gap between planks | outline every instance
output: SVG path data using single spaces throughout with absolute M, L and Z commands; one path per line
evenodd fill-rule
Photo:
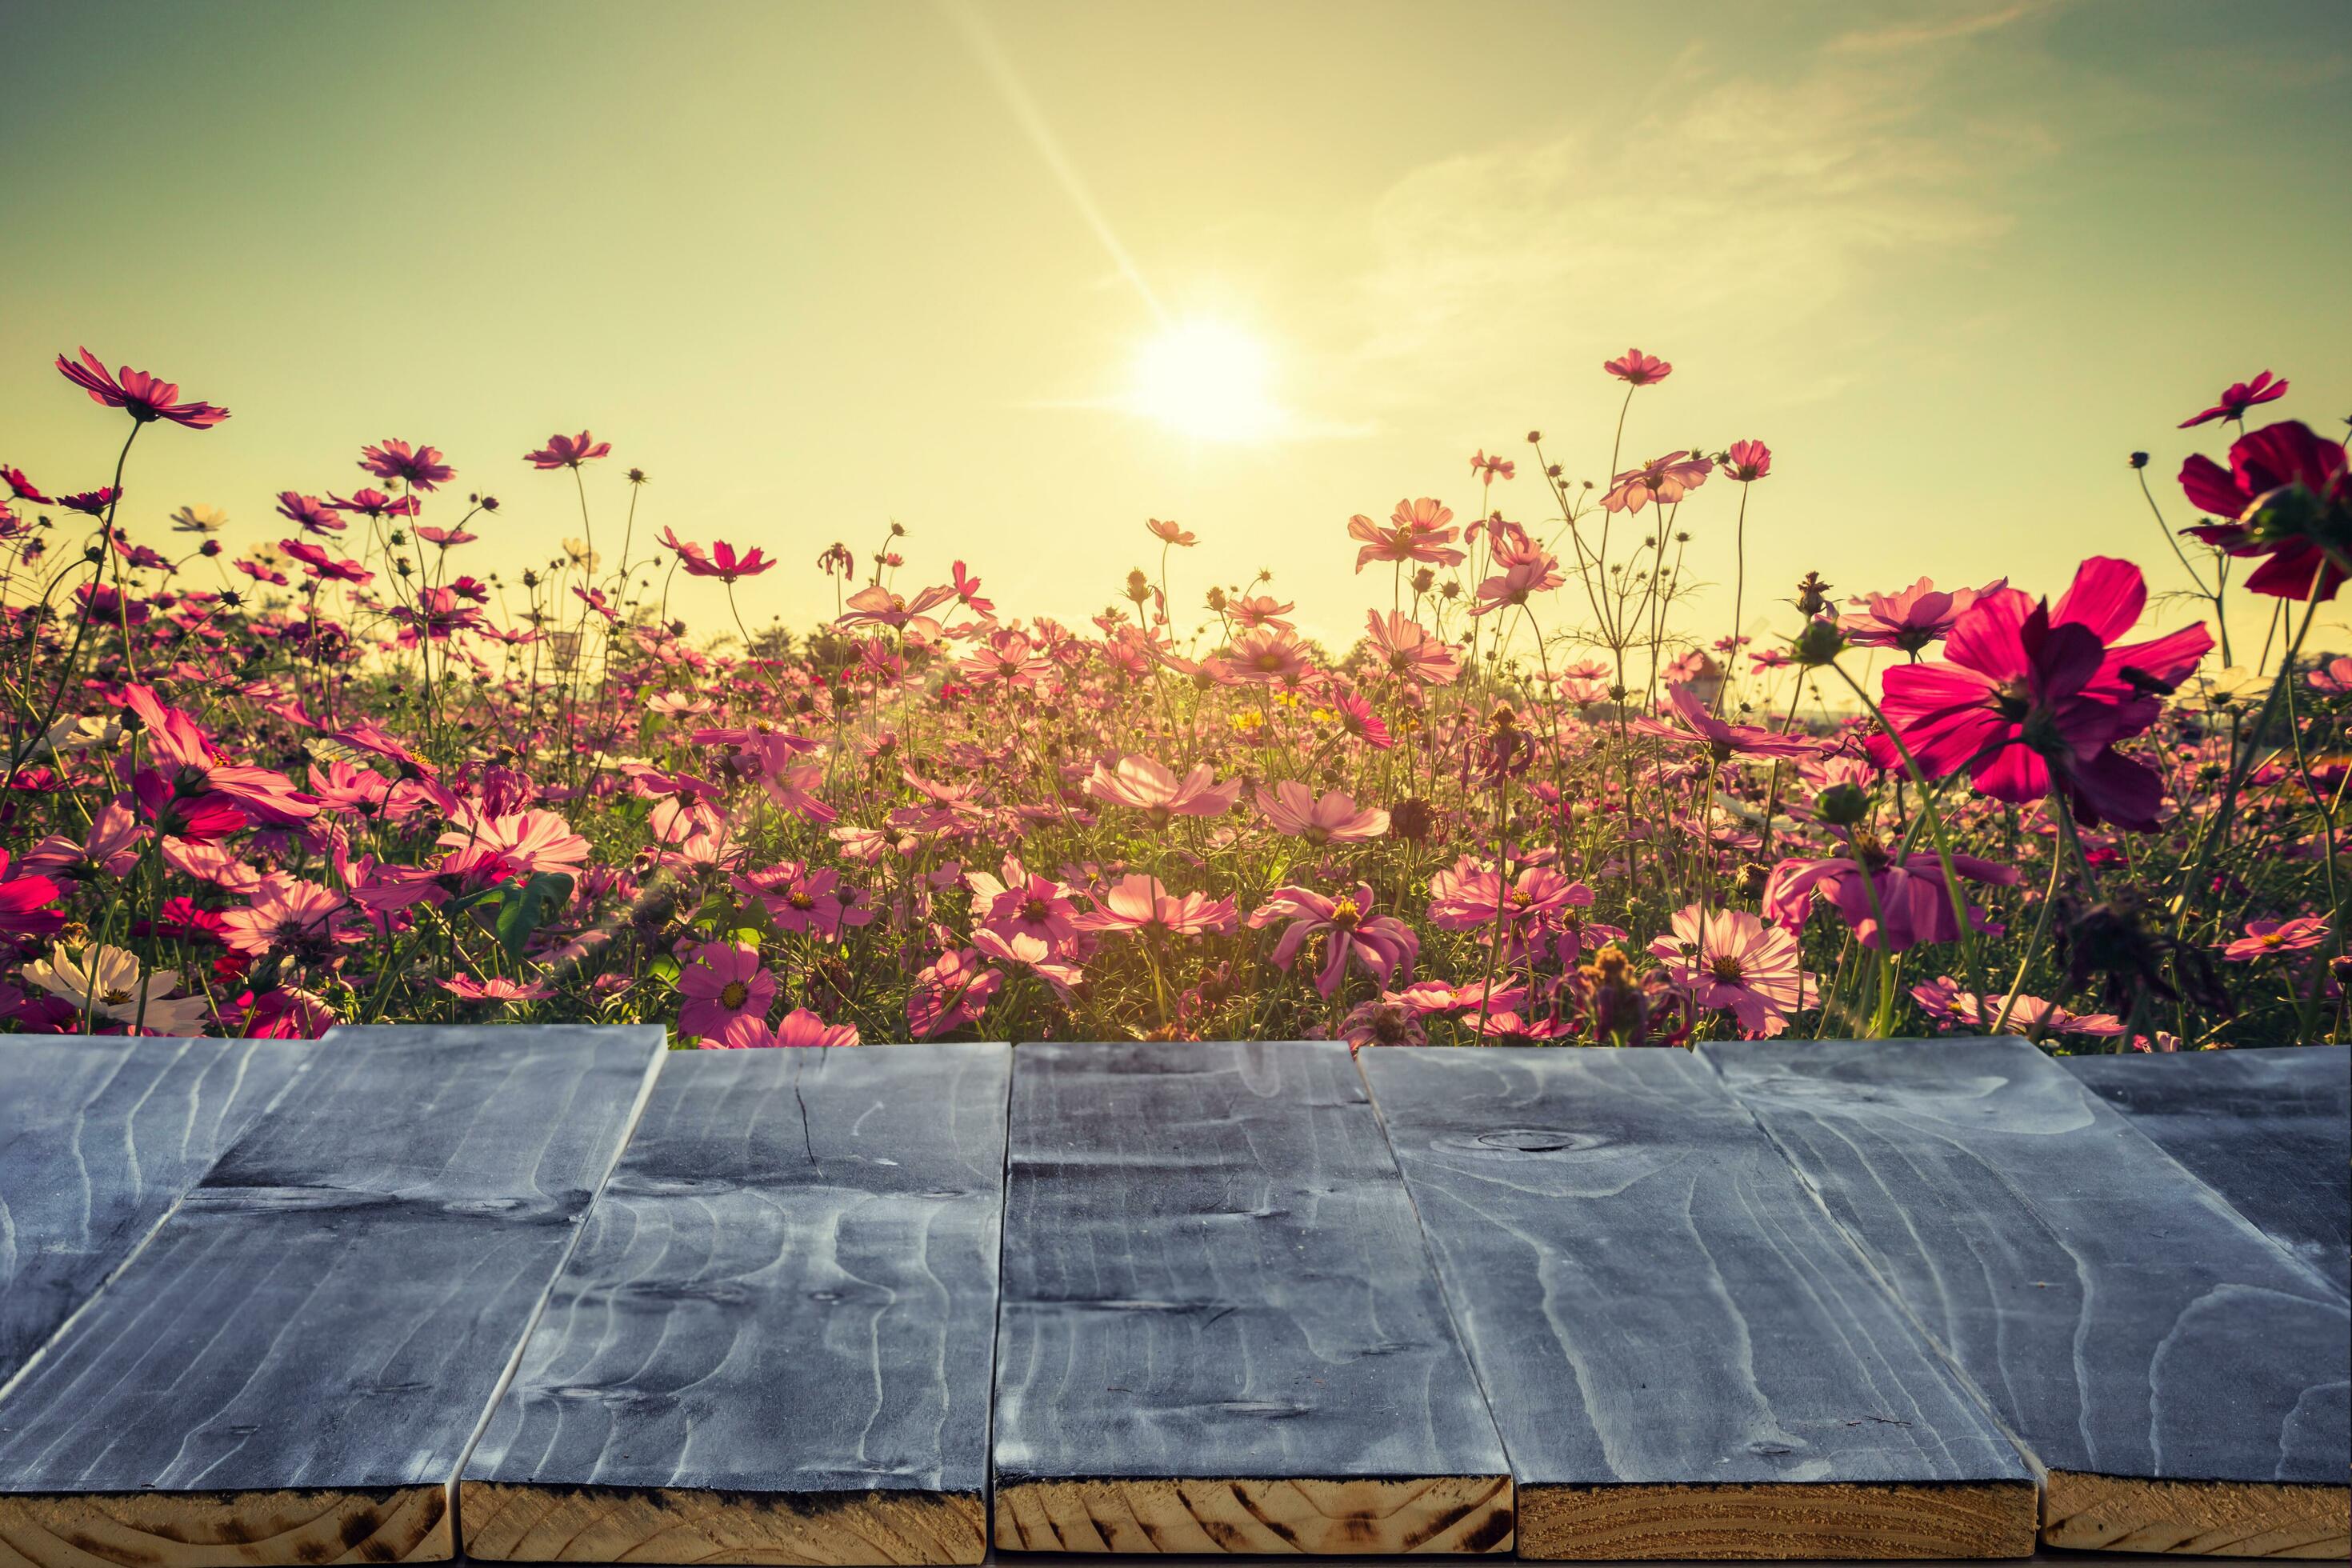
M 2042 1538 L 2050 1546 L 2071 1549 L 2229 1556 L 2345 1560 L 2352 1551 L 2352 1487 L 2315 1484 L 2134 1479 L 2053 1469 L 2046 1476 Z
M 535 1562 L 636 1562 L 836 1565 L 857 1564 L 975 1564 L 983 1561 L 988 1544 L 983 1500 L 978 1494 L 906 1491 L 761 1493 L 676 1489 L 526 1486 L 467 1479 L 460 1484 L 468 1558 Z
M 426 1485 L 375 1492 L 337 1489 L 223 1492 L 26 1494 L 0 1495 L 0 1568 L 86 1568 L 94 1562 L 139 1564 L 145 1568 L 248 1568 L 257 1563 L 382 1563 L 448 1561 L 455 1555 L 455 1530 L 445 1486 Z
M 1514 1540 L 1514 1491 L 1507 1476 L 1469 1476 L 1402 1479 L 1101 1479 L 997 1482 L 994 1510 L 994 1543 L 999 1551 L 1192 1554 L 1252 1553 L 1367 1554 L 1510 1552 Z

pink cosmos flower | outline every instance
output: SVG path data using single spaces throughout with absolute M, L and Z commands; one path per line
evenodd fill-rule
M 1370 886 L 1360 882 L 1352 891 L 1334 899 L 1295 885 L 1277 889 L 1249 916 L 1247 925 L 1260 930 L 1278 921 L 1290 921 L 1272 954 L 1274 963 L 1286 970 L 1291 969 L 1307 940 L 1319 934 L 1325 938 L 1324 964 L 1314 984 L 1327 1001 L 1340 988 L 1351 958 L 1385 989 L 1399 973 L 1409 982 L 1419 950 L 1419 939 L 1404 922 L 1392 916 L 1373 914 L 1374 900 Z
M 1452 545 L 1459 531 L 1449 525 L 1454 513 L 1435 499 L 1423 498 L 1413 500 L 1400 500 L 1386 529 L 1361 513 L 1351 517 L 1349 528 L 1350 537 L 1365 542 L 1358 555 L 1356 569 L 1360 574 L 1366 564 L 1375 561 L 1397 563 L 1411 561 L 1439 566 L 1455 566 L 1466 559 L 1465 552 Z
M 374 574 L 354 559 L 337 559 L 320 547 L 304 541 L 283 540 L 278 542 L 281 550 L 289 556 L 303 564 L 307 575 L 322 580 L 344 581 L 362 585 L 372 581 Z
M 1874 845 L 1864 843 L 1847 857 L 1820 860 L 1784 859 L 1772 870 L 1762 898 L 1762 913 L 1775 924 L 1795 931 L 1804 925 L 1818 894 L 1831 901 L 1864 947 L 1900 953 L 1922 942 L 1956 942 L 1959 935 L 1937 855 L 1913 854 L 1898 864 Z M 2019 868 L 1954 852 L 1953 868 L 1963 879 L 2000 886 L 2013 886 L 2021 879 Z M 1980 910 L 1969 906 L 1971 924 L 1978 931 L 1989 929 Z M 1871 900 L 1874 888 L 1886 923 L 1882 931 Z
M 777 564 L 776 560 L 765 557 L 758 546 L 740 555 L 732 545 L 725 542 L 718 542 L 709 548 L 677 540 L 672 530 L 664 529 L 661 541 L 679 554 L 681 565 L 690 575 L 717 578 L 730 584 L 743 577 L 761 574 Z
M 575 437 L 568 437 L 560 433 L 551 435 L 543 447 L 525 454 L 523 458 L 541 470 L 551 470 L 562 468 L 578 468 L 588 461 L 609 455 L 611 443 L 596 441 L 588 431 L 583 430 Z
M 2181 422 L 2179 428 L 2187 429 L 2218 419 L 2242 420 L 2246 412 L 2253 406 L 2280 399 L 2289 391 L 2290 382 L 2274 378 L 2271 371 L 2263 370 L 2250 383 L 2233 383 L 2222 392 L 2214 405 Z
M 1295 780 L 1278 782 L 1271 792 L 1261 786 L 1255 794 L 1256 804 L 1270 825 L 1282 834 L 1304 839 L 1309 845 L 1366 841 L 1386 835 L 1390 826 L 1390 813 L 1381 808 L 1359 808 L 1349 795 L 1335 789 L 1316 798 L 1307 784 Z
M 1306 646 L 1291 631 L 1269 626 L 1244 632 L 1234 640 L 1229 654 L 1208 661 L 1213 677 L 1225 684 L 1253 683 L 1297 685 L 1312 668 Z
M 1123 758 L 1113 771 L 1097 763 L 1085 787 L 1086 794 L 1097 800 L 1142 812 L 1154 826 L 1164 826 L 1176 816 L 1216 816 L 1229 811 L 1237 800 L 1241 785 L 1238 780 L 1216 784 L 1213 770 L 1206 763 L 1193 766 L 1180 782 L 1172 771 L 1151 758 L 1131 755 Z
M 868 624 L 897 628 L 921 641 L 936 640 L 944 635 L 944 627 L 927 612 L 955 599 L 954 588 L 942 584 L 927 588 L 910 600 L 879 585 L 869 585 L 848 597 L 845 611 L 835 624 L 845 628 Z
M 698 1047 L 705 1049 L 854 1047 L 862 1044 L 860 1032 L 855 1025 L 829 1025 L 820 1016 L 803 1007 L 794 1007 L 772 1027 L 762 1019 L 742 1015 L 728 1024 L 719 1037 L 702 1038 Z
M 1190 547 L 1197 542 L 1196 536 L 1174 521 L 1149 518 L 1147 521 L 1147 531 L 1167 543 L 1181 547 Z
M 1715 716 L 1702 699 L 1687 686 L 1674 686 L 1667 691 L 1667 702 L 1681 721 L 1680 726 L 1647 716 L 1633 721 L 1635 731 L 1680 744 L 1704 744 L 1720 764 L 1739 754 L 1772 758 L 1818 757 L 1827 750 L 1824 743 L 1808 735 L 1778 733 L 1759 726 L 1730 723 Z
M 1641 466 L 1617 474 L 1601 501 L 1605 510 L 1612 511 L 1628 510 L 1637 513 L 1653 500 L 1667 506 L 1677 502 L 1690 490 L 1703 484 L 1714 467 L 1710 459 L 1678 449 Z
M 950 948 L 918 973 L 906 1006 L 911 1037 L 922 1041 L 977 1022 L 1003 983 L 1003 973 L 982 963 L 976 950 Z
M 2352 480 L 2342 445 L 2321 438 L 2300 422 L 2287 420 L 2245 435 L 2231 446 L 2228 471 L 2201 454 L 2191 455 L 2181 468 L 2179 480 L 2191 503 L 2223 521 L 2191 526 L 2182 531 L 2237 558 L 2267 557 L 2244 581 L 2247 590 L 2294 600 L 2331 600 L 2347 574 L 2340 542 L 2333 557 L 2326 542 L 2352 537 Z
M 1480 448 L 1471 460 L 1471 472 L 1474 479 L 1485 476 L 1488 483 L 1494 479 L 1509 479 L 1515 478 L 1516 468 L 1515 462 L 1496 457 L 1490 458 Z
M 1604 362 L 1603 368 L 1606 373 L 1634 386 L 1654 384 L 1665 379 L 1672 372 L 1672 364 L 1636 349 L 1629 349 L 1623 356 Z
M 2352 656 L 2339 656 L 2331 659 L 2326 665 L 2306 673 L 2306 681 L 2313 689 L 2325 694 L 2340 696 L 2352 691 Z
M 2084 562 L 2056 608 L 2011 587 L 1984 596 L 1954 626 L 1946 646 L 1948 661 L 1899 666 L 1885 672 L 1882 710 L 1927 777 L 1943 777 L 1966 768 L 1979 792 L 2013 804 L 2028 804 L 2063 787 L 2079 820 L 2094 826 L 2104 820 L 2143 831 L 2156 827 L 2162 800 L 2162 781 L 2153 770 L 2116 752 L 2115 744 L 2147 731 L 2160 713 L 2160 697 L 2172 691 L 2213 645 L 2202 624 L 2144 643 L 2107 646 L 2136 625 L 2147 598 L 2142 573 L 2130 563 L 2095 556 Z
M 322 963 L 332 957 L 337 947 L 364 939 L 364 932 L 354 925 L 348 899 L 342 894 L 315 883 L 274 874 L 262 878 L 247 906 L 224 911 L 221 916 L 221 939 L 233 950 L 256 956 L 279 951 L 303 963 Z
M 1460 662 L 1452 647 L 1415 621 L 1393 610 L 1389 612 L 1368 611 L 1368 638 L 1386 671 L 1397 679 L 1430 686 L 1444 686 L 1454 680 L 1460 671 Z
M 757 949 L 744 943 L 713 942 L 701 943 L 680 971 L 676 986 L 682 1002 L 677 1028 L 681 1036 L 720 1037 L 729 1026 L 742 1018 L 762 1018 L 778 990 L 775 976 L 762 967 Z
M 587 840 L 556 813 L 533 809 L 493 816 L 480 816 L 468 803 L 453 816 L 454 826 L 439 835 L 437 842 L 444 849 L 471 852 L 481 859 L 494 859 L 519 876 L 550 873 L 577 874 L 592 851 Z
M 2274 954 L 2309 950 L 2323 944 L 2328 933 L 2328 919 L 2319 916 L 2300 916 L 2283 921 L 2257 920 L 2247 922 L 2244 936 L 2228 943 L 2221 952 L 2224 959 L 2234 962 L 2250 962 Z
M 1732 443 L 1723 456 L 1722 468 L 1727 478 L 1741 483 L 1751 483 L 1770 474 L 1772 453 L 1762 441 L 1748 439 Z
M 1748 1037 L 1771 1037 L 1785 1031 L 1791 1015 L 1814 1004 L 1813 977 L 1803 971 L 1800 941 L 1795 933 L 1768 924 L 1748 911 L 1721 908 L 1708 913 L 1694 903 L 1672 916 L 1672 934 L 1654 940 L 1648 951 L 1662 961 L 1674 984 L 1690 992 L 1698 1009 L 1729 1011 Z
M 411 446 L 408 442 L 388 438 L 380 444 L 363 447 L 359 466 L 382 479 L 403 482 L 414 489 L 432 491 L 442 482 L 454 477 L 454 468 L 442 461 L 443 453 L 428 445 Z
M 97 811 L 85 836 L 79 840 L 62 833 L 51 833 L 18 861 L 20 870 L 81 880 L 125 877 L 137 866 L 139 847 L 149 836 L 138 823 L 129 806 L 120 796 Z M 244 826 L 243 816 L 232 811 L 236 827 Z M 0 915 L 0 931 L 7 930 L 5 915 Z M 143 776 L 153 776 L 151 770 L 142 770 Z
M 261 768 L 219 762 L 217 750 L 196 721 L 182 710 L 163 704 L 152 687 L 133 683 L 123 688 L 122 702 L 145 723 L 151 759 L 180 792 L 193 794 L 212 791 L 229 797 L 248 816 L 268 826 L 296 826 L 316 815 L 320 802 L 298 791 L 284 775 Z
M 1034 689 L 1040 677 L 1051 674 L 1054 666 L 1038 653 L 1026 635 L 1017 630 L 999 629 L 991 633 L 986 643 L 959 663 L 958 669 L 977 684 Z
M 1997 579 L 1979 589 L 1936 590 L 1931 579 L 1923 576 L 1912 586 L 1895 594 L 1874 593 L 1850 601 L 1853 605 L 1867 605 L 1865 613 L 1848 616 L 1838 623 L 1850 643 L 1859 646 L 1895 647 L 1914 654 L 1944 638 L 1980 598 L 1995 595 L 2008 586 L 2006 578 Z
M 1352 1053 L 1367 1047 L 1408 1047 L 1427 1045 L 1427 1037 L 1421 1015 L 1412 1007 L 1377 999 L 1360 1004 L 1341 1020 L 1339 1035 L 1349 1042 Z
M 1296 604 L 1280 602 L 1269 595 L 1246 595 L 1228 601 L 1227 611 L 1236 624 L 1246 629 L 1267 627 L 1281 630 L 1294 630 L 1293 623 L 1284 618 L 1296 610 Z
M 1503 571 L 1482 581 L 1471 615 L 1481 616 L 1504 607 L 1525 605 L 1532 594 L 1559 587 L 1565 580 L 1557 558 L 1536 544 L 1524 529 L 1516 523 L 1499 522 L 1491 526 L 1492 563 Z
M 2126 1024 L 2110 1015 L 2074 1016 L 2050 1000 L 2021 994 L 2009 1010 L 2005 1030 L 2037 1039 L 2054 1033 L 2111 1038 L 2126 1033 Z M 1912 996 L 1930 1017 L 1946 1026 L 1989 1032 L 2001 1015 L 2005 997 L 1982 998 L 1962 989 L 1952 977 L 1946 975 L 1912 989 Z
M 1096 910 L 1078 915 L 1074 922 L 1079 929 L 1145 936 L 1167 935 L 1183 937 L 1231 932 L 1237 927 L 1237 911 L 1230 896 L 1213 900 L 1197 891 L 1179 896 L 1168 892 L 1155 877 L 1131 872 L 1110 889 L 1095 896 Z
M 307 531 L 322 534 L 346 531 L 348 524 L 333 507 L 319 499 L 290 490 L 278 493 L 277 512 Z
M 829 825 L 837 819 L 839 811 L 821 799 L 814 791 L 824 782 L 824 765 L 814 763 L 778 768 L 762 775 L 761 784 L 772 800 L 780 807 L 818 826 Z
M 463 1001 L 510 1003 L 545 999 L 554 994 L 552 989 L 541 981 L 523 984 L 500 976 L 478 979 L 468 975 L 459 974 L 435 981 L 442 988 Z
M 1026 870 L 1018 859 L 1008 856 L 1003 865 L 1003 879 L 982 872 L 968 872 L 964 879 L 972 894 L 972 910 L 976 920 L 1007 938 L 1034 938 L 1051 952 L 1070 946 L 1076 935 L 1076 910 L 1066 886 Z
M 360 488 L 351 497 L 331 496 L 328 503 L 339 510 L 375 519 L 415 516 L 421 510 L 421 502 L 412 495 L 395 500 L 384 492 L 372 488 Z
M 79 351 L 79 364 L 59 353 L 55 363 L 61 374 L 86 392 L 92 400 L 106 406 L 126 410 L 141 424 L 164 419 L 192 429 L 209 428 L 229 416 L 229 410 L 201 401 L 179 402 L 179 386 L 125 365 L 110 376 L 102 363 L 84 346 Z

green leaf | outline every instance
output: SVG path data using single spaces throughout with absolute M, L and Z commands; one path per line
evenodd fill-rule
M 520 961 L 529 938 L 570 902 L 574 884 L 572 877 L 563 873 L 540 872 L 520 884 L 510 884 L 499 905 L 494 927 L 499 941 L 509 957 Z

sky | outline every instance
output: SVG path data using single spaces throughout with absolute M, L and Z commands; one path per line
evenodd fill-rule
M 1085 620 L 1159 557 L 1143 520 L 1177 519 L 1202 542 L 1171 563 L 1179 605 L 1265 568 L 1306 629 L 1344 647 L 1387 585 L 1355 576 L 1347 520 L 1427 494 L 1475 512 L 1474 449 L 1523 458 L 1531 427 L 1573 479 L 1604 479 L 1621 390 L 1600 363 L 1633 344 L 1675 365 L 1633 405 L 1625 460 L 1754 437 L 1776 453 L 1748 519 L 1749 629 L 1786 625 L 1794 578 L 1817 568 L 1843 593 L 1998 577 L 2053 594 L 2088 553 L 2138 559 L 2160 593 L 2185 585 L 2124 461 L 2141 447 L 2172 521 L 2190 521 L 2168 477 L 2216 432 L 2174 428 L 2225 384 L 2271 368 L 2294 384 L 2280 412 L 2332 432 L 2352 406 L 2352 5 L 2134 0 L 1933 5 L 1093 4 L 1021 0 L 860 5 L 48 5 L 1 0 L 0 456 L 54 489 L 104 483 L 120 428 L 49 367 L 80 343 L 235 411 L 212 432 L 153 431 L 133 455 L 124 516 L 136 538 L 185 502 L 226 509 L 232 542 L 275 537 L 274 492 L 349 490 L 360 446 L 389 436 L 431 443 L 504 504 L 464 564 L 512 574 L 581 530 L 571 480 L 520 461 L 551 431 L 591 427 L 615 453 L 587 477 L 601 546 L 617 532 L 627 464 L 647 470 L 637 530 L 764 547 L 782 566 L 739 588 L 745 619 L 808 625 L 834 609 L 814 558 L 836 539 L 866 556 L 895 519 L 912 587 L 966 560 L 1003 613 Z M 1717 480 L 1682 510 L 1693 575 L 1718 585 L 1695 615 L 1727 620 L 1735 491 Z M 1495 504 L 1532 522 L 1548 506 L 1524 470 Z M 699 584 L 673 603 L 715 631 L 725 606 Z

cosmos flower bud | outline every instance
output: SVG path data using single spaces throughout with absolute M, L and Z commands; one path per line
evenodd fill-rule
M 2148 452 L 2137 450 L 2129 453 L 2129 465 L 2134 470 L 2145 468 L 2149 459 Z
M 1833 826 L 1852 826 L 1865 819 L 1871 811 L 1868 793 L 1853 783 L 1843 783 L 1832 785 L 1822 792 L 1815 801 L 1815 811 L 1822 820 Z
M 1791 656 L 1800 663 L 1811 668 L 1833 663 L 1845 647 L 1845 637 L 1834 621 L 1825 617 L 1811 620 L 1792 642 Z
M 1801 612 L 1810 617 L 1820 616 L 1829 605 L 1828 593 L 1832 584 L 1822 579 L 1817 572 L 1809 572 L 1798 585 L 1797 606 Z

